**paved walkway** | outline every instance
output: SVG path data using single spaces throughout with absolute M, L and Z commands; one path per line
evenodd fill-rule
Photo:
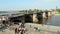
M 60 34 L 60 27 L 56 26 L 52 26 L 42 25 L 37 24 L 39 25 L 35 24 L 31 24 L 27 23 L 26 25 L 25 23 L 25 27 L 27 30 L 28 31 L 24 34 Z M 2 32 L 1 30 L 0 33 L 1 34 L 15 34 L 14 29 L 15 28 L 17 28 L 15 27 L 19 28 L 17 27 L 18 25 L 15 26 L 9 26 L 11 27 L 11 31 L 10 29 L 6 29 Z M 39 31 L 35 30 L 34 27 L 40 28 L 39 29 Z M 30 27 L 30 25 L 31 25 L 31 26 Z M 54 29 L 54 27 L 55 27 L 55 28 Z M 58 31 L 59 31 L 59 32 L 58 33 Z

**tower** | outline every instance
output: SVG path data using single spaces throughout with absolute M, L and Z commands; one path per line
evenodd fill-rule
M 56 12 L 58 8 L 56 5 Z

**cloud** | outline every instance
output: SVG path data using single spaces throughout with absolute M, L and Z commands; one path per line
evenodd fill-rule
M 45 0 L 43 1 L 50 2 L 57 2 L 59 0 Z

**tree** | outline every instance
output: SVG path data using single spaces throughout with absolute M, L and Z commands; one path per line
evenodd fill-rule
M 39 12 L 39 10 L 37 9 L 32 10 L 35 12 Z
M 30 9 L 29 8 L 28 13 L 32 13 L 32 10 Z

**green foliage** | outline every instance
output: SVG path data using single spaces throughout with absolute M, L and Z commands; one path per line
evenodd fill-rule
M 37 9 L 32 10 L 35 12 L 36 12 L 40 11 Z
M 57 11 L 56 14 L 60 14 L 60 12 Z
M 58 12 L 60 12 L 60 9 L 57 9 Z
M 21 14 L 28 13 L 39 12 L 41 10 L 36 9 L 32 10 L 31 9 L 27 10 L 22 10 L 17 12 L 16 14 Z

